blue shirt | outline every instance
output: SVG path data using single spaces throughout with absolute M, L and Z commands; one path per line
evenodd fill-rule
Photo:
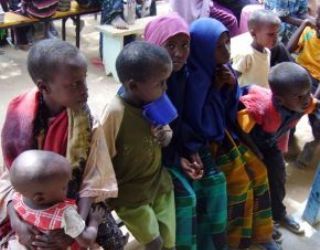
M 308 12 L 308 1 L 306 0 L 265 0 L 265 9 L 271 10 L 277 13 L 280 18 L 289 16 L 301 19 L 304 19 Z M 282 23 L 280 34 L 284 43 L 288 42 L 288 41 L 297 28 L 297 26 L 285 23 Z

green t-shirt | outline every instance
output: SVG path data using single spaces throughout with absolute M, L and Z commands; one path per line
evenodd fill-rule
M 155 196 L 159 193 L 163 193 L 171 191 L 172 187 L 171 179 L 166 169 L 162 167 L 161 158 L 161 146 L 155 142 L 151 132 L 150 124 L 146 121 L 142 115 L 142 110 L 127 104 L 121 97 L 116 96 L 108 106 L 103 119 L 103 125 L 113 164 L 118 184 L 119 192 L 118 198 L 109 200 L 112 207 L 126 206 L 129 207 L 134 207 L 145 204 L 152 203 Z

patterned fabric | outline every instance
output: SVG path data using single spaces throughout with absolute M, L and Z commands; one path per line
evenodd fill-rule
M 66 202 L 61 202 L 57 204 L 46 209 L 40 210 L 35 210 L 30 208 L 23 202 L 23 198 L 21 194 L 15 193 L 13 197 L 13 205 L 16 211 L 23 220 L 34 226 L 39 229 L 44 230 L 52 230 L 61 229 L 63 226 L 62 222 L 65 210 L 69 207 L 72 207 L 76 209 L 75 201 L 69 200 L 64 201 Z
M 308 12 L 308 1 L 306 0 L 266 0 L 264 1 L 265 5 L 265 9 L 271 10 L 275 12 L 281 17 L 291 16 L 296 18 L 303 19 L 305 18 Z M 287 23 L 282 22 L 280 34 L 281 37 L 283 42 L 287 43 L 291 37 L 298 27 Z
M 308 70 L 312 77 L 320 81 L 320 39 L 317 35 L 317 31 L 316 30 L 311 28 L 312 27 L 306 27 L 300 37 L 297 50 L 299 54 L 298 55 L 296 60 L 298 64 L 299 64 Z
M 60 0 L 23 0 L 21 1 L 22 11 L 23 13 L 32 17 L 43 19 L 48 18 L 55 14 L 56 11 L 58 6 L 58 1 Z
M 76 199 L 80 197 L 92 197 L 96 203 L 107 198 L 116 196 L 117 192 L 117 188 L 114 174 L 108 152 L 108 149 L 103 139 L 103 133 L 101 127 L 92 130 L 92 123 L 90 111 L 87 106 L 77 113 L 70 110 L 60 113 L 61 117 L 55 117 L 63 120 L 55 120 L 61 122 L 61 127 L 67 130 L 67 139 L 68 143 L 63 143 L 65 137 L 63 131 L 57 133 L 60 129 L 58 124 L 48 122 L 48 115 L 39 91 L 34 89 L 13 99 L 9 104 L 6 118 L 2 132 L 2 150 L 4 157 L 6 167 L 9 168 L 17 155 L 26 150 L 30 149 L 39 148 L 51 151 L 65 152 L 73 168 L 72 179 L 69 183 L 68 188 L 68 198 Z M 114 219 L 110 220 L 111 214 L 107 206 L 102 203 L 100 204 L 104 207 L 105 217 L 109 219 L 99 225 L 97 241 L 104 249 L 122 249 L 126 243 L 126 238 L 116 224 Z M 0 233 L 9 234 L 9 227 L 10 223 L 7 219 L 1 226 Z M 0 195 L 5 192 L 1 189 Z M 6 206 L 6 204 L 0 204 L 2 206 Z M 0 238 L 5 236 L 0 234 Z M 52 128 L 56 126 L 57 130 Z M 2 229 L 6 227 L 5 231 Z
M 259 2 L 256 0 L 214 0 L 214 2 L 216 2 L 229 9 L 234 13 L 238 20 L 240 20 L 241 10 L 242 12 L 243 7 L 244 7 L 249 4 L 256 4 Z
M 212 150 L 216 158 L 217 165 L 224 173 L 227 179 L 228 201 L 228 241 L 229 247 L 238 248 L 248 248 L 253 243 L 267 242 L 271 240 L 272 228 L 272 217 L 268 182 L 266 166 L 249 150 L 243 144 L 237 145 L 229 135 L 225 140 L 223 146 L 217 149 L 217 145 L 213 144 Z
M 204 149 L 199 153 L 205 167 L 205 173 L 203 178 L 196 181 L 192 181 L 186 177 L 179 166 L 170 167 L 169 170 L 172 176 L 174 185 L 176 207 L 177 227 L 177 233 L 176 250 L 222 250 L 227 248 L 226 230 L 227 220 L 227 204 L 226 181 L 223 173 L 217 170 L 212 158 L 211 154 L 208 150 Z

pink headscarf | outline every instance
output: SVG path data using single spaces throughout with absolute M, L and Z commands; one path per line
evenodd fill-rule
M 170 38 L 178 34 L 182 33 L 188 35 L 186 36 L 190 36 L 189 31 L 188 25 L 187 24 L 178 14 L 174 13 L 170 13 L 170 14 L 163 16 L 161 16 L 155 19 L 148 23 L 145 29 L 144 33 L 144 37 L 145 41 L 161 46 L 165 42 Z

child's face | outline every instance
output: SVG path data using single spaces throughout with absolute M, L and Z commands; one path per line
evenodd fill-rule
M 71 172 L 70 170 L 69 174 L 65 174 L 64 176 L 59 176 L 59 178 L 53 178 L 56 179 L 49 182 L 51 183 L 47 185 L 43 185 L 40 190 L 41 190 L 43 199 L 42 204 L 52 204 L 52 205 L 65 200 L 67 192 L 68 184 L 71 179 Z
M 163 47 L 167 50 L 171 57 L 173 65 L 173 71 L 176 72 L 182 69 L 182 68 L 185 64 L 189 55 L 190 47 L 190 38 L 186 34 L 180 33 L 168 39 L 163 45 Z
M 139 83 L 132 81 L 129 85 L 129 90 L 134 97 L 137 101 L 143 104 L 147 104 L 157 99 L 163 95 L 167 88 L 166 81 L 168 79 L 172 72 L 172 65 L 170 64 L 162 64 L 160 67 L 158 66 L 156 71 L 153 74 L 147 81 Z
M 293 88 L 284 95 L 278 97 L 280 101 L 281 105 L 292 111 L 294 111 L 300 113 L 304 113 L 305 109 L 309 106 L 311 99 L 311 89 L 310 85 L 307 81 L 304 85 L 304 86 Z
M 229 62 L 230 58 L 230 37 L 228 33 L 229 32 L 225 32 L 223 33 L 222 33 L 217 43 L 215 53 L 216 64 L 219 65 L 225 64 L 225 63 Z
M 46 96 L 54 105 L 66 108 L 77 109 L 85 104 L 87 101 L 88 96 L 86 83 L 87 65 L 83 58 L 80 55 L 79 58 L 75 58 L 64 65 L 61 66 L 49 81 L 46 85 L 44 92 Z
M 252 32 L 251 32 L 254 39 L 257 44 L 263 47 L 271 49 L 277 44 L 279 28 L 279 25 L 275 24 L 261 24 L 263 25 L 258 25 L 254 28 Z

